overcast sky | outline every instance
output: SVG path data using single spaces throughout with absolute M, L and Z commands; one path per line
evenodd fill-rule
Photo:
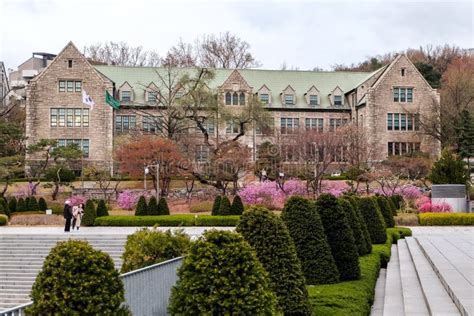
M 195 1 L 96 0 L 0 0 L 0 60 L 5 62 L 7 68 L 14 68 L 31 56 L 32 51 L 57 53 L 71 40 L 82 50 L 85 45 L 105 41 L 121 41 L 163 54 L 181 38 L 190 42 L 202 34 L 230 31 L 249 43 L 253 54 L 262 64 L 264 68 L 280 68 L 284 61 L 288 66 L 309 69 L 316 67 L 328 68 L 337 63 L 351 63 L 360 61 L 369 56 L 432 44 L 453 44 L 465 48 L 473 48 L 473 20 L 474 12 L 473 1 L 408 1 L 402 0 L 380 1 Z

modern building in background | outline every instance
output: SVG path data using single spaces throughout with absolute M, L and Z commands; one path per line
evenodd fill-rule
M 295 129 L 303 128 L 331 131 L 351 121 L 366 130 L 369 144 L 374 153 L 374 160 L 383 160 L 388 156 L 420 151 L 435 156 L 439 155 L 441 143 L 423 132 L 421 120 L 433 114 L 433 102 L 439 102 L 439 93 L 429 85 L 410 60 L 404 55 L 399 55 L 392 63 L 374 72 L 330 72 L 241 69 L 214 69 L 215 75 L 208 87 L 218 94 L 218 102 L 228 107 L 237 109 L 256 96 L 270 115 L 269 126 L 273 126 L 270 133 L 263 133 L 255 127 L 240 140 L 255 152 L 260 144 L 279 135 L 291 134 Z M 60 146 L 75 142 L 83 149 L 87 162 L 111 162 L 114 140 L 119 135 L 135 131 L 153 133 L 149 118 L 158 115 L 156 98 L 162 87 L 160 83 L 167 70 L 163 68 L 92 65 L 73 44 L 69 43 L 53 61 L 46 60 L 43 64 L 47 67 L 31 80 L 27 90 L 26 117 L 27 146 L 43 138 L 57 139 Z M 231 122 L 226 123 L 206 122 L 209 134 L 231 137 L 239 132 L 238 127 Z M 105 95 L 106 90 L 120 100 L 121 105 L 119 111 L 106 104 Z M 96 105 L 92 109 L 82 103 L 82 91 L 87 92 Z M 196 69 L 185 68 L 178 70 L 184 73 L 194 73 Z
M 0 61 L 0 106 L 6 106 L 7 102 L 6 97 L 8 93 L 10 90 L 8 79 L 5 68 L 4 63 Z

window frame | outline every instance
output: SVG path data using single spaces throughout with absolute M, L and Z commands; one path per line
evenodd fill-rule
M 319 104 L 318 99 L 318 95 L 314 94 L 309 95 L 309 99 L 308 97 L 309 103 L 307 103 L 311 106 L 318 106 Z
M 123 102 L 131 102 L 131 91 L 129 90 L 123 90 L 125 91 L 120 91 L 120 100 Z M 128 95 L 125 99 L 124 97 L 124 93 L 125 94 L 128 93 Z
M 333 97 L 334 105 L 337 106 L 342 106 L 343 104 L 343 100 L 342 95 L 334 95 Z M 339 100 L 336 100 L 336 98 L 339 98 Z
M 296 104 L 294 102 L 294 94 L 284 94 L 284 105 L 292 105 Z M 291 104 L 290 102 L 291 100 Z

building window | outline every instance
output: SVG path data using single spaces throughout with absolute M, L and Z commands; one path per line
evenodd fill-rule
M 148 91 L 148 102 L 156 102 L 157 100 L 157 92 L 155 91 Z
M 115 129 L 116 133 L 125 133 L 135 128 L 136 126 L 136 117 L 131 115 L 116 115 L 115 120 Z
M 309 105 L 315 106 L 318 105 L 318 96 L 316 95 L 310 95 L 309 98 Z
M 89 157 L 90 149 L 90 144 L 89 139 L 57 139 L 57 147 L 63 147 L 75 145 L 82 151 L 84 159 Z
M 399 131 L 418 131 L 420 127 L 419 114 L 401 113 L 387 113 L 387 130 L 392 131 L 392 130 Z
M 241 106 L 245 105 L 245 94 L 242 92 L 241 91 L 239 98 L 239 102 Z
M 285 94 L 284 97 L 284 104 L 287 105 L 293 105 L 294 103 L 294 95 L 290 94 Z
M 62 80 L 60 80 L 59 83 L 59 92 L 65 92 L 66 90 L 66 81 Z
M 273 135 L 274 133 L 274 118 L 267 118 L 262 122 L 258 122 L 256 125 L 255 129 L 255 133 L 258 135 Z
M 235 91 L 232 96 L 232 105 L 238 105 L 238 95 Z
M 131 100 L 131 91 L 121 91 L 121 100 L 124 102 L 130 102 Z
M 299 119 L 297 118 L 281 118 L 280 121 L 281 134 L 291 134 L 295 132 L 299 127 Z
M 394 102 L 413 102 L 413 88 L 407 88 L 395 87 L 393 90 L 393 96 Z
M 334 105 L 342 105 L 342 96 L 340 95 L 334 95 Z
M 329 130 L 332 132 L 336 130 L 341 126 L 345 125 L 348 123 L 348 119 L 344 119 L 338 118 L 340 119 L 335 119 L 331 118 L 329 122 Z
M 215 131 L 215 129 L 214 120 L 211 120 L 204 122 L 204 126 L 206 129 L 208 133 L 209 134 L 214 135 Z
M 75 92 L 82 92 L 82 82 L 80 81 L 75 81 Z
M 58 88 L 59 92 L 82 92 L 82 81 L 66 80 L 59 80 L 58 83 Z
M 388 113 L 387 116 L 387 130 L 393 130 L 393 115 L 392 113 Z
M 203 145 L 196 145 L 196 161 L 199 162 L 206 162 L 208 161 L 209 153 L 209 149 L 207 146 Z
M 161 131 L 162 121 L 160 117 L 154 117 L 146 116 L 148 117 L 143 117 L 142 122 L 142 128 L 144 132 L 152 133 L 156 133 L 157 131 Z
M 225 104 L 227 105 L 231 105 L 231 93 L 229 92 L 228 91 L 225 95 Z
M 239 122 L 235 120 L 231 120 L 227 122 L 226 131 L 227 134 L 238 134 L 239 132 Z
M 74 92 L 74 81 L 67 81 L 67 92 Z
M 72 59 L 69 59 L 68 62 L 68 68 L 72 68 L 73 63 Z
M 305 125 L 306 129 L 314 129 L 318 131 L 319 132 L 323 132 L 323 125 L 324 121 L 323 118 L 306 118 L 305 121 Z
M 89 109 L 84 109 L 76 108 L 72 109 L 60 108 L 51 108 L 50 113 L 50 127 L 89 127 Z
M 401 76 L 404 77 L 405 75 L 405 68 L 401 68 Z
M 387 145 L 388 152 L 388 156 L 393 156 L 410 154 L 416 152 L 420 152 L 420 143 L 418 142 L 388 142 L 388 147 Z
M 269 104 L 269 94 L 260 94 L 260 101 L 264 104 Z

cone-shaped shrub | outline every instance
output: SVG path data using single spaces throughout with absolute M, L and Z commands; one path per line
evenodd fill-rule
M 231 215 L 231 206 L 229 198 L 227 196 L 223 196 L 221 199 L 220 205 L 219 208 L 218 215 Z
M 360 197 L 354 196 L 349 196 L 346 198 L 348 198 L 352 205 L 356 214 L 356 215 L 359 219 L 360 226 L 361 228 L 362 234 L 364 238 L 367 252 L 363 254 L 370 254 L 372 251 L 372 243 L 368 229 L 364 218 L 359 208 L 359 203 Z
M 277 307 L 285 315 L 311 315 L 311 306 L 309 302 L 307 290 L 305 284 L 305 279 L 301 269 L 301 265 L 296 253 L 296 249 L 287 228 L 281 218 L 272 213 L 267 208 L 255 206 L 244 212 L 236 229 L 252 247 L 255 251 L 258 259 L 265 269 L 269 274 L 270 286 L 277 297 Z
M 392 210 L 389 203 L 387 198 L 383 196 L 378 196 L 374 198 L 377 203 L 381 213 L 384 219 L 385 224 L 387 228 L 392 228 L 395 226 L 395 222 L 393 216 Z
M 35 197 L 33 196 L 29 198 L 28 205 L 27 207 L 29 211 L 37 211 L 39 210 L 39 206 L 37 201 Z
M 370 237 L 372 244 L 382 244 L 386 242 L 387 235 L 386 234 L 385 225 L 383 217 L 378 208 L 375 201 L 370 197 L 359 198 L 358 205 L 359 209 L 365 221 Z
M 23 211 L 27 211 L 31 210 L 29 208 L 29 203 L 30 197 L 26 197 L 25 200 L 25 210 Z
M 336 263 L 340 276 L 340 280 L 357 280 L 360 276 L 360 271 L 358 259 L 358 251 L 349 222 L 344 210 L 340 206 L 336 198 L 330 194 L 323 194 L 316 200 L 316 208 L 320 216 L 329 245 L 331 248 L 331 252 Z
M 9 217 L 9 211 L 7 208 L 6 210 L 4 206 L 1 202 L 0 205 L 0 214 L 3 215 L 7 215 L 5 216 Z
M 39 210 L 44 211 L 48 208 L 47 205 L 47 204 L 44 198 L 42 197 L 40 197 L 39 201 L 38 199 L 38 204 Z
M 146 200 L 144 196 L 140 196 L 140 197 L 137 204 L 135 214 L 137 216 L 142 216 L 147 215 L 148 211 L 147 210 L 147 204 Z
M 241 199 L 239 195 L 235 195 L 232 203 L 231 210 L 231 215 L 242 215 L 242 214 L 244 211 L 244 206 Z
M 158 204 L 157 200 L 155 196 L 152 196 L 149 201 L 148 203 L 147 210 L 147 215 L 160 215 L 158 209 Z
M 308 200 L 301 197 L 293 196 L 286 202 L 281 216 L 286 225 L 295 244 L 298 256 L 301 262 L 303 272 L 305 276 L 307 284 L 321 284 L 334 283 L 339 281 L 339 274 L 333 257 L 318 213 Z
M 8 216 L 9 218 L 10 214 L 10 211 L 8 205 L 8 203 L 6 199 L 2 197 L 0 197 L 0 213 L 2 213 Z
M 350 201 L 348 198 L 342 198 L 337 201 L 344 212 L 349 222 L 356 246 L 357 246 L 358 255 L 361 256 L 368 253 L 367 250 L 367 246 L 366 241 L 363 235 L 360 222 L 360 219 Z
M 395 207 L 395 213 L 392 215 L 396 216 L 399 210 L 402 209 L 402 208 L 404 204 L 404 200 L 402 196 L 400 195 L 391 195 L 390 198 Z
M 17 212 L 23 212 L 27 211 L 27 206 L 24 199 L 23 198 L 19 198 L 16 209 Z
M 92 200 L 87 200 L 86 204 L 85 205 L 84 214 L 82 218 L 82 222 L 81 222 L 83 226 L 93 226 L 95 220 L 97 216 L 97 214 L 95 206 Z
M 170 213 L 168 205 L 166 199 L 163 197 L 161 197 L 158 204 L 158 215 L 170 215 Z
M 178 280 L 171 293 L 169 311 L 171 315 L 274 315 L 276 302 L 275 295 L 269 286 L 268 275 L 257 258 L 254 251 L 241 235 L 233 232 L 211 230 L 206 232 L 192 245 L 190 250 L 178 272 Z
M 27 315 L 127 315 L 120 306 L 124 301 L 124 286 L 110 256 L 104 252 L 93 249 L 86 241 L 70 240 L 60 242 L 54 247 L 46 258 L 42 269 L 37 276 L 31 292 L 33 304 L 27 311 Z
M 14 197 L 12 197 L 9 202 L 8 205 L 10 213 L 15 212 L 16 212 L 17 208 L 17 199 Z
M 98 203 L 96 213 L 97 211 L 97 217 L 108 216 L 110 216 L 109 215 L 106 203 L 105 202 L 102 198 Z
M 219 215 L 219 210 L 222 197 L 219 195 L 218 194 L 215 198 L 212 209 L 212 215 Z

